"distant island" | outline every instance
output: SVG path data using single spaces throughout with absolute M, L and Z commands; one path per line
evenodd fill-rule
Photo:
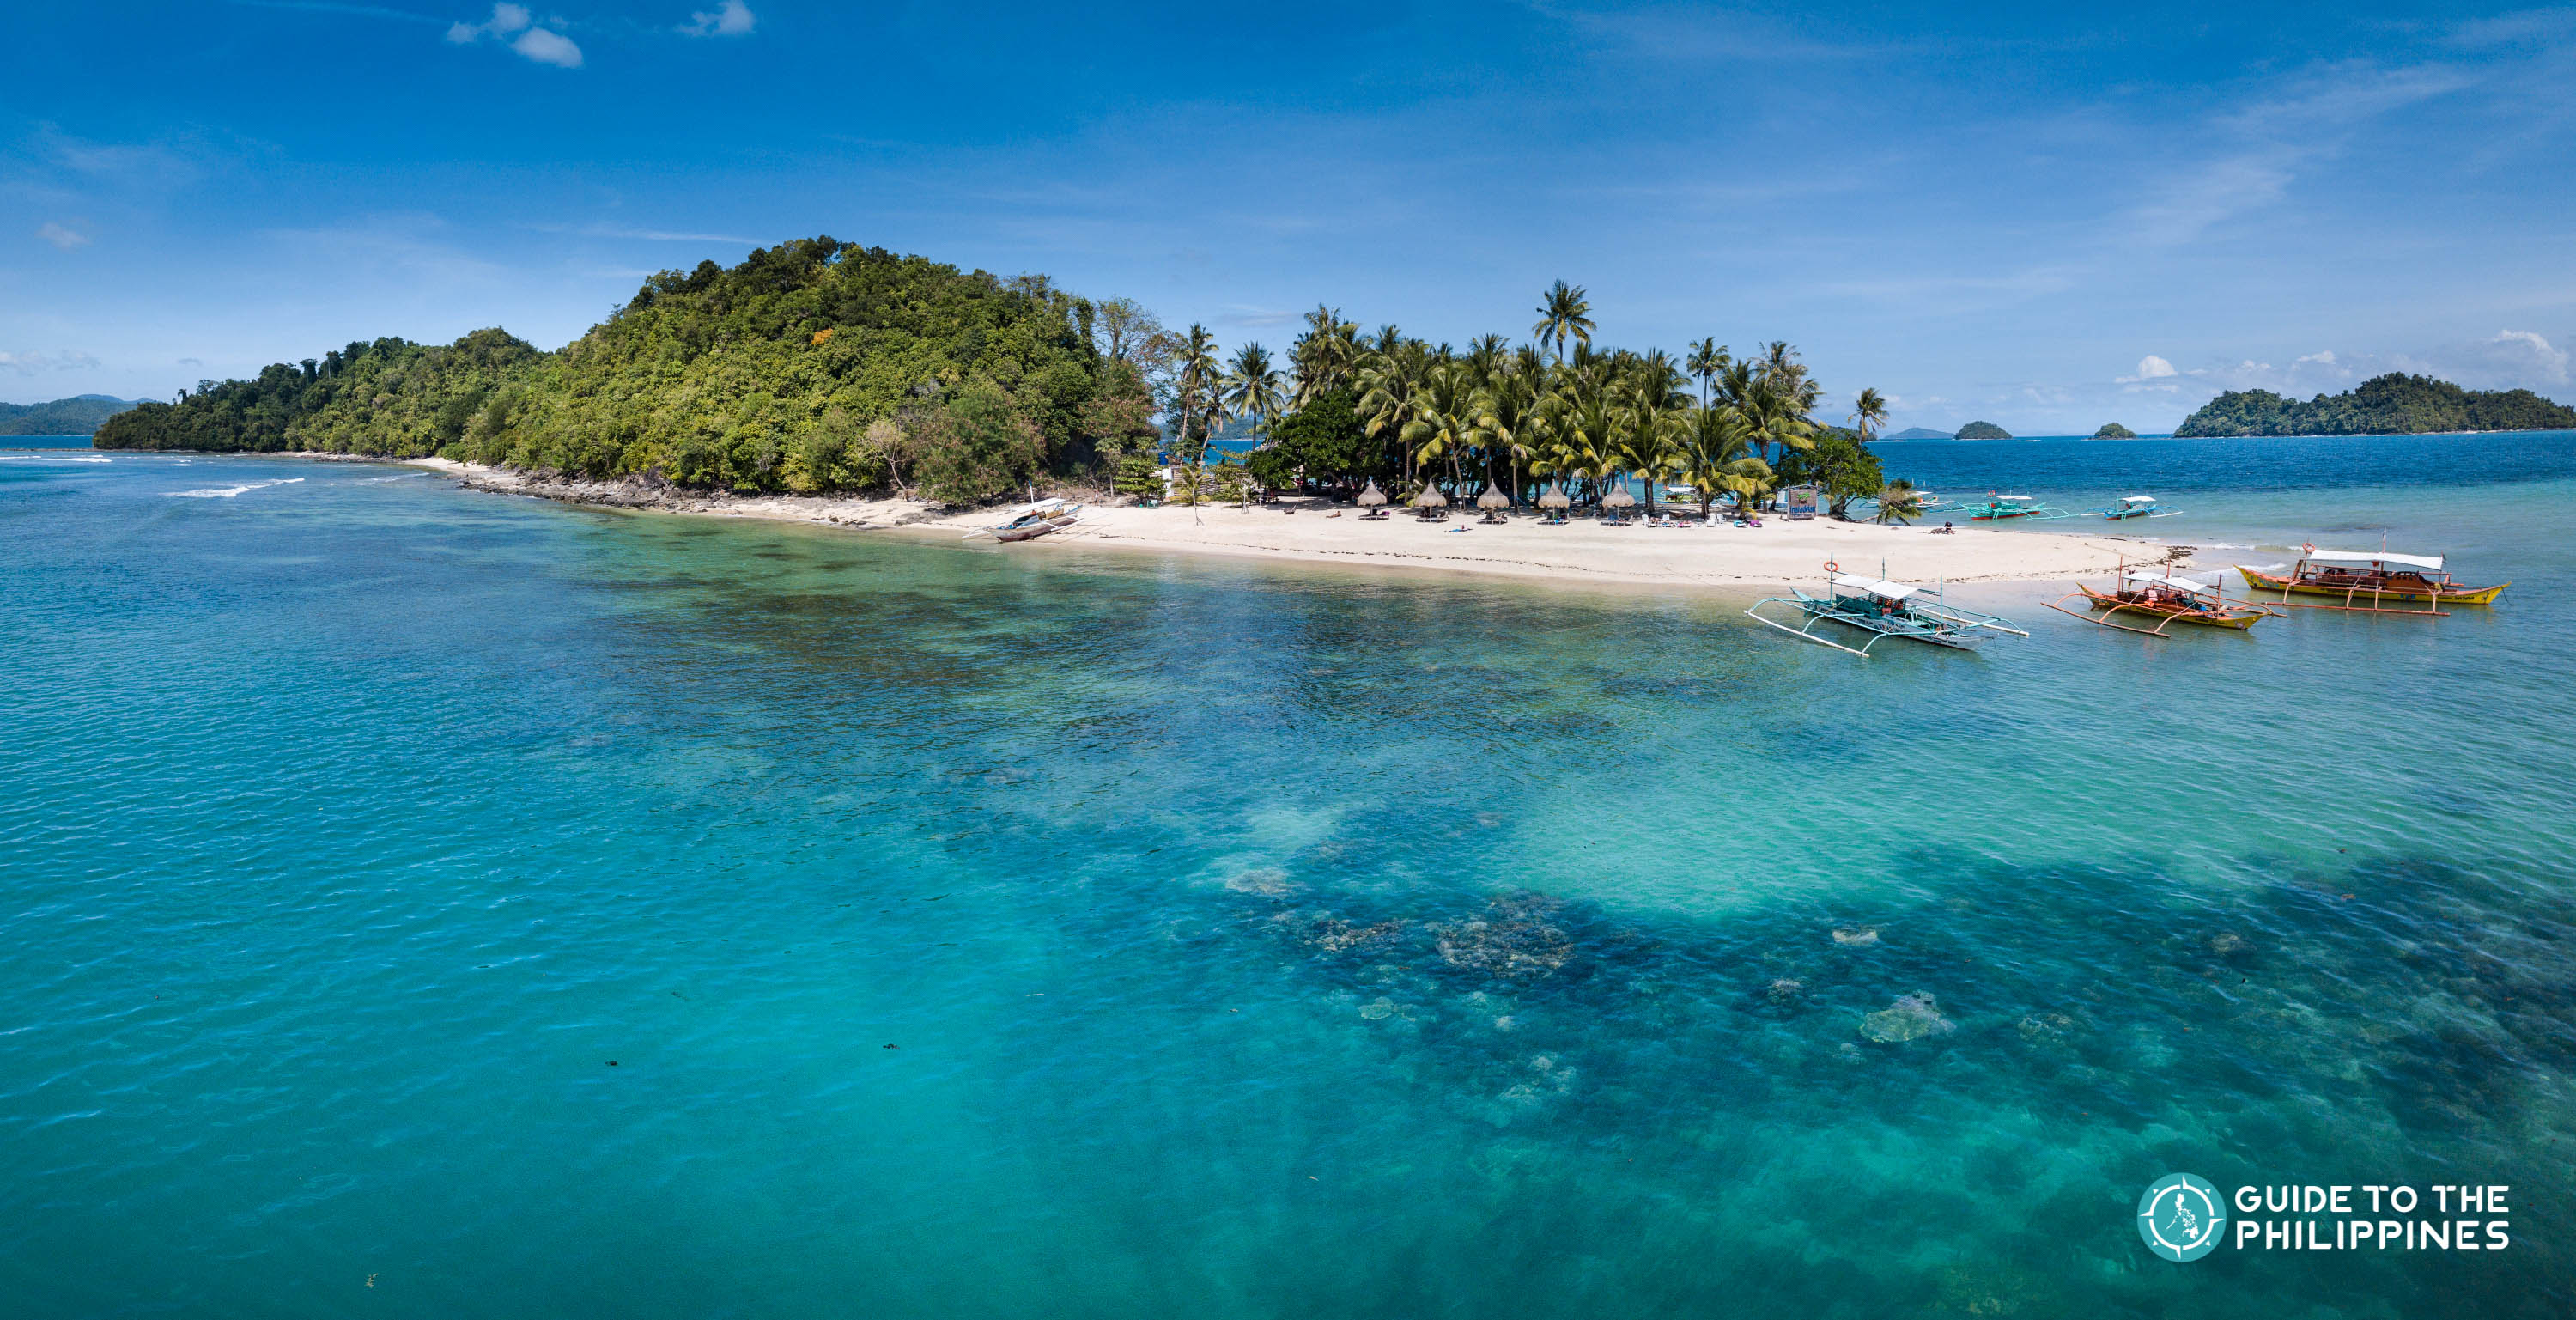
M 1952 438 L 1950 433 L 1919 426 L 1877 437 L 1880 441 L 1905 441 L 1944 440 Z
M 2576 411 L 2523 389 L 2495 392 L 2466 390 L 2456 384 L 2422 376 L 2391 373 L 2371 379 L 2346 394 L 2320 395 L 2305 403 L 2263 390 L 2222 392 L 2190 416 L 2174 433 L 2177 437 L 2332 435 L 2396 435 L 2453 432 L 2576 429 Z
M 2013 438 L 2011 434 L 1999 426 L 1990 422 L 1980 420 L 1971 422 L 1956 432 L 1953 438 L 1960 440 L 1993 440 Z
M 138 402 L 101 394 L 86 394 L 73 397 L 34 404 L 0 403 L 0 435 L 92 435 L 107 418 L 137 407 Z
M 2136 433 L 2122 424 L 2115 422 L 2103 424 L 2093 435 L 2093 439 L 2120 439 L 2137 438 Z

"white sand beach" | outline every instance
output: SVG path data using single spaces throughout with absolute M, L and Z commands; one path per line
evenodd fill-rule
M 1601 525 L 1585 517 L 1557 526 L 1524 514 L 1499 525 L 1478 523 L 1475 510 L 1453 511 L 1446 522 L 1424 522 L 1400 511 L 1384 521 L 1365 521 L 1350 507 L 1296 499 L 1261 507 L 1087 507 L 1072 528 L 999 549 L 1012 554 L 1051 554 L 1077 547 L 1379 566 L 1577 582 L 1724 587 L 1771 587 L 1814 582 L 1830 559 L 1847 569 L 1911 581 L 1994 582 L 2045 581 L 2099 575 L 2118 564 L 2161 557 L 2163 543 L 2115 534 L 2005 530 L 1964 523 L 1942 535 L 1938 517 L 1907 527 L 1814 520 L 1767 519 L 1762 527 Z M 413 461 L 482 489 L 611 506 L 885 529 L 952 540 L 1002 520 L 998 507 L 959 512 L 908 499 L 805 496 L 747 496 L 646 488 L 629 483 L 569 482 L 435 458 Z

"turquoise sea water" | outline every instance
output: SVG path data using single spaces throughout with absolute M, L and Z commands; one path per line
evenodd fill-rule
M 114 454 L 0 456 L 0 1292 L 15 1315 L 1260 1316 L 2547 1316 L 2576 1307 L 2576 870 L 2572 791 L 2576 435 L 2497 438 L 1907 447 L 1892 471 L 2079 503 L 2146 488 L 2191 511 L 2152 530 L 2264 563 L 2303 538 L 2450 551 L 2464 577 L 2514 579 L 2501 605 L 2439 621 L 2302 614 L 2241 635 L 2142 641 L 2050 614 L 2019 588 L 1979 597 L 2033 629 L 1977 655 L 1894 653 L 1866 662 L 1757 631 L 1725 597 L 1441 581 L 588 510 L 474 493 L 395 467 Z M 2496 1253 L 2223 1252 L 2184 1266 L 2150 1257 L 2131 1225 L 2140 1191 L 2177 1170 L 2218 1183 L 2510 1184 L 2513 1247 Z M 1952 1029 L 1897 1044 L 1864 1039 L 1863 1016 L 1927 991 Z

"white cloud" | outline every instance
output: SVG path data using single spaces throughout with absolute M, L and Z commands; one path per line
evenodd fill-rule
M 718 9 L 712 12 L 692 12 L 692 23 L 678 29 L 684 34 L 699 37 L 748 35 L 755 29 L 756 17 L 743 0 L 723 0 Z
M 523 6 L 509 3 L 495 3 L 490 21 L 480 25 L 457 22 L 448 29 L 446 39 L 455 44 L 472 44 L 484 36 L 504 37 L 528 28 L 532 21 L 531 12 Z
M 92 241 L 87 235 L 56 222 L 46 222 L 36 232 L 37 236 L 62 251 L 69 252 L 87 245 Z
M 564 68 L 579 68 L 584 59 L 577 45 L 562 34 L 546 28 L 532 28 L 511 43 L 511 48 L 521 55 L 535 62 L 549 64 Z
M 2141 358 L 2134 375 L 2117 377 L 2117 383 L 2132 384 L 2175 377 L 2178 373 L 2169 361 L 2157 355 L 2149 354 Z
M 0 370 L 12 371 L 21 376 L 32 376 L 44 371 L 96 369 L 101 363 L 92 355 L 76 350 L 62 350 L 53 353 L 41 352 L 15 353 L 0 351 Z
M 569 69 L 582 67 L 583 53 L 571 39 L 555 28 L 536 25 L 530 9 L 514 3 L 495 3 L 490 20 L 481 24 L 453 23 L 446 32 L 446 41 L 462 45 L 475 44 L 487 35 L 503 42 L 508 48 L 531 61 Z M 560 23 L 560 19 L 548 19 L 548 23 Z

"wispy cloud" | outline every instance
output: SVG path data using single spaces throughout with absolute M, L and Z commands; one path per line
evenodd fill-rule
M 85 352 L 69 349 L 50 352 L 41 351 L 18 353 L 0 351 L 0 370 L 10 371 L 20 376 L 31 376 L 50 371 L 96 369 L 100 364 L 98 359 Z
M 449 42 L 462 45 L 475 44 L 488 36 L 508 46 L 513 51 L 534 62 L 568 69 L 581 67 L 584 58 L 577 44 L 554 27 L 537 25 L 530 10 L 520 4 L 495 3 L 490 18 L 482 24 L 452 23 L 445 36 Z M 548 23 L 561 23 L 550 18 Z
M 692 12 L 690 23 L 678 29 L 684 34 L 696 37 L 723 36 L 743 36 L 753 33 L 757 19 L 744 0 L 724 0 L 713 12 Z
M 36 232 L 37 237 L 64 252 L 70 252 L 90 244 L 92 240 L 85 234 L 58 222 L 46 222 Z

